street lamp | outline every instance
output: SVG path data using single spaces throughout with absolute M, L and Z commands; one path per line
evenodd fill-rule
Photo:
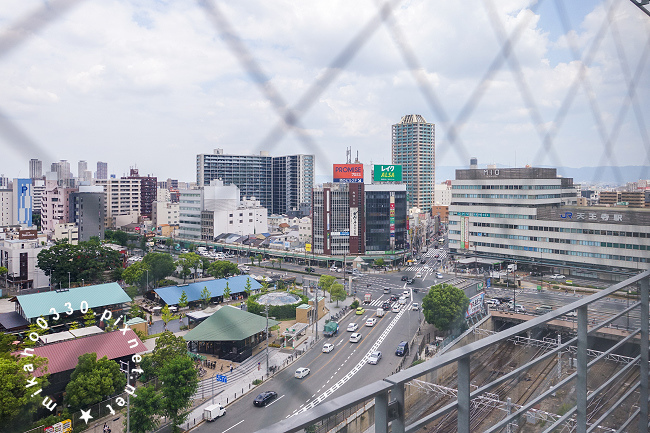
M 68 272 L 69 276 L 69 282 L 68 289 L 70 289 L 70 286 L 71 282 L 70 284 L 71 278 L 71 272 Z

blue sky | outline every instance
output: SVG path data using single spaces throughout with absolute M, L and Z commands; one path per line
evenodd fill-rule
M 85 0 L 45 26 L 37 26 L 15 49 L 0 51 L 0 111 L 10 122 L 0 123 L 0 174 L 11 177 L 27 176 L 29 158 L 42 157 L 46 168 L 52 160 L 68 159 L 75 174 L 78 160 L 86 160 L 93 170 L 97 160 L 109 162 L 109 172 L 122 176 L 132 166 L 163 179 L 195 180 L 195 156 L 222 147 L 226 153 L 255 153 L 267 149 L 271 154 L 316 153 L 319 175 L 329 174 L 331 164 L 344 161 L 346 148 L 350 145 L 365 163 L 390 163 L 390 126 L 406 114 L 420 114 L 436 125 L 437 165 L 465 165 L 467 155 L 477 156 L 480 163 L 517 164 L 583 166 L 605 164 L 649 166 L 647 136 L 635 115 L 650 97 L 650 65 L 645 57 L 636 88 L 637 98 L 633 104 L 626 100 L 627 80 L 618 49 L 622 49 L 630 75 L 635 72 L 650 32 L 650 19 L 628 1 L 617 1 L 611 20 L 605 18 L 611 2 L 563 1 L 572 30 L 567 38 L 553 0 L 538 2 L 519 0 L 475 2 L 404 0 L 391 13 L 396 27 L 380 24 L 366 36 L 340 70 L 328 71 L 328 67 L 377 14 L 376 1 L 252 1 L 219 3 L 219 13 L 231 30 L 192 1 Z M 15 26 L 44 4 L 35 0 L 6 0 L 0 10 L 0 42 L 23 31 Z M 332 74 L 327 86 L 317 90 L 299 117 L 300 131 L 291 130 L 278 121 L 286 106 L 294 107 L 321 77 Z M 574 60 L 568 47 L 571 43 L 583 58 L 605 20 L 607 29 L 589 66 Z M 503 33 L 509 35 L 521 28 L 510 61 L 498 62 Z M 568 105 L 566 96 L 580 73 L 585 78 Z M 232 49 L 232 32 L 243 41 L 246 52 Z M 414 72 L 404 60 L 406 52 L 420 69 Z M 550 152 L 542 143 L 550 130 Z M 418 79 L 438 104 L 421 91 Z M 567 113 L 557 116 L 564 104 Z M 258 86 L 259 77 L 269 80 Z

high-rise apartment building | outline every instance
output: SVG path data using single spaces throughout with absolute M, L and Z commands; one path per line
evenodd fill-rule
M 293 210 L 298 211 L 304 210 L 300 214 L 303 216 L 310 211 L 311 203 L 311 194 L 314 183 L 314 155 L 299 155 L 272 157 L 273 163 L 272 169 L 273 179 L 273 201 L 272 214 L 283 214 Z
M 255 197 L 266 209 L 271 209 L 273 201 L 272 168 L 272 159 L 267 152 L 262 151 L 259 155 L 225 155 L 222 149 L 215 149 L 214 154 L 197 154 L 197 187 L 208 186 L 212 180 L 220 179 L 226 184 L 234 184 L 240 189 L 241 199 Z
M 240 189 L 241 199 L 254 197 L 264 207 L 273 213 L 287 213 L 291 211 L 308 211 L 311 203 L 311 189 L 313 188 L 315 155 L 293 155 L 277 157 L 272 157 L 266 152 L 260 152 L 260 155 L 225 155 L 222 149 L 215 149 L 213 154 L 197 154 L 197 183 L 198 187 L 209 185 L 212 180 L 221 180 L 226 184 L 236 185 Z
M 156 177 L 149 176 L 140 176 L 138 169 L 131 168 L 128 179 L 139 179 L 141 187 L 141 199 L 140 212 L 142 216 L 152 220 L 152 204 L 157 198 L 157 187 L 158 183 Z
M 364 183 L 324 183 L 313 188 L 312 207 L 312 229 L 313 251 L 318 254 L 338 255 L 351 254 L 365 254 L 365 237 L 366 233 L 364 187 Z
M 422 115 L 407 115 L 402 117 L 399 123 L 392 125 L 392 164 L 402 164 L 403 172 L 403 179 L 407 186 L 407 198 L 410 206 L 419 208 L 423 211 L 429 211 L 434 203 L 435 167 L 435 124 L 427 123 Z
M 95 179 L 106 179 L 108 178 L 108 174 L 107 163 L 105 162 L 98 161 L 97 164 L 97 170 L 95 174 Z
M 53 233 L 55 228 L 56 224 L 65 223 L 69 222 L 69 197 L 72 192 L 76 192 L 77 188 L 69 188 L 58 185 L 58 174 L 49 171 L 46 175 L 45 191 L 41 200 L 41 229 L 46 232 Z
M 81 159 L 78 163 L 78 173 L 77 177 L 80 182 L 86 182 L 90 183 L 92 179 L 92 172 L 88 170 L 87 161 Z
M 141 192 L 140 179 L 134 179 L 122 178 L 120 179 L 113 178 L 109 179 L 96 179 L 94 184 L 103 186 L 106 195 L 105 200 L 105 212 L 106 220 L 105 227 L 110 228 L 122 225 L 121 222 L 137 222 L 140 214 L 141 196 Z
M 42 168 L 42 161 L 37 159 L 30 159 L 29 166 L 30 179 L 41 179 L 43 175 Z

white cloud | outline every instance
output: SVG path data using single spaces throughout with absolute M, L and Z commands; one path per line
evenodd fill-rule
M 88 0 L 43 28 L 0 59 L 0 109 L 56 158 L 71 160 L 109 161 L 109 170 L 119 175 L 133 165 L 162 178 L 194 179 L 195 156 L 219 146 L 232 153 L 253 153 L 278 123 L 277 107 L 266 98 L 261 86 L 271 87 L 292 108 L 348 44 L 377 13 L 377 1 L 264 2 L 253 0 L 217 4 L 270 82 L 255 83 L 203 10 L 191 1 L 169 2 L 118 0 Z M 383 25 L 357 47 L 356 53 L 325 89 L 317 93 L 299 123 L 318 145 L 319 170 L 329 173 L 326 165 L 343 159 L 348 145 L 359 151 L 361 159 L 390 161 L 390 126 L 406 114 L 418 113 L 436 124 L 439 165 L 466 164 L 453 147 L 459 145 L 482 161 L 510 160 L 514 148 L 520 161 L 548 164 L 549 160 L 532 161 L 542 145 L 540 138 L 509 62 L 505 60 L 489 80 L 478 86 L 503 46 L 486 8 L 453 1 L 410 0 L 392 12 L 404 40 L 420 63 L 422 74 L 451 120 L 457 119 L 463 109 L 469 109 L 469 116 L 460 127 L 459 143 L 449 143 L 445 124 L 423 96 L 387 26 Z M 580 87 L 565 118 L 555 119 L 583 63 L 572 58 L 565 35 L 551 39 L 552 32 L 532 10 L 534 2 L 526 0 L 494 1 L 494 10 L 507 35 L 524 26 L 512 49 L 522 76 L 540 114 L 543 128 L 558 127 L 554 147 L 563 163 L 590 166 L 600 161 L 602 144 L 587 93 Z M 605 129 L 611 132 L 626 93 L 625 76 L 613 34 L 619 33 L 630 70 L 634 71 L 649 30 L 647 18 L 627 2 L 617 6 L 611 26 L 586 73 Z M 582 57 L 588 50 L 606 15 L 609 3 L 598 3 L 587 16 L 571 16 L 576 46 Z M 616 160 L 621 164 L 636 164 L 645 153 L 632 112 L 628 111 L 618 137 L 626 142 Z M 27 14 L 43 5 L 39 0 L 10 1 L 0 13 L 0 36 Z M 0 148 L 9 150 L 0 161 L 0 172 L 11 173 L 21 166 L 25 175 L 30 157 L 0 135 Z M 309 151 L 293 131 L 288 131 L 271 151 L 271 155 Z M 639 80 L 636 91 L 640 102 L 650 99 L 649 80 Z M 471 94 L 480 96 L 468 105 Z

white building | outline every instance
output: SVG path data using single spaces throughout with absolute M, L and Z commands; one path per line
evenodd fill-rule
M 162 188 L 158 187 L 157 190 L 156 201 L 163 202 L 171 202 L 171 193 L 169 189 L 167 188 Z
M 179 189 L 179 226 L 178 237 L 186 239 L 201 240 L 201 214 L 203 203 L 203 189 Z
M 311 243 L 312 222 L 310 217 L 304 217 L 299 220 L 298 226 L 298 234 L 299 242 L 303 244 L 307 243 Z
M 155 226 L 168 225 L 179 225 L 180 207 L 180 203 L 172 203 L 168 201 L 154 201 L 152 204 L 152 221 Z
M 451 252 L 474 254 L 491 259 L 500 259 L 518 263 L 534 270 L 610 280 L 621 280 L 634 273 L 647 268 L 650 261 L 650 210 L 619 207 L 576 207 L 576 191 L 571 178 L 559 178 L 554 168 L 524 168 L 456 170 L 456 180 L 452 181 L 452 201 L 449 212 L 449 244 Z
M 79 240 L 79 229 L 75 223 L 60 223 L 55 225 L 54 229 L 53 240 L 67 240 L 68 243 L 72 245 L 77 245 Z
M 7 226 L 15 225 L 14 211 L 13 204 L 13 189 L 0 189 L 0 227 Z
M 96 179 L 94 184 L 103 186 L 106 194 L 105 201 L 106 228 L 117 227 L 131 223 L 137 223 L 140 214 L 141 198 L 141 187 L 139 178 L 122 178 L 120 179 L 113 178 L 109 179 Z
M 40 214 L 42 202 L 42 198 L 45 193 L 45 181 L 42 179 L 34 179 L 32 188 L 33 204 L 33 208 L 34 212 L 39 212 Z
M 44 288 L 49 286 L 49 279 L 41 269 L 37 268 L 37 256 L 39 252 L 46 248 L 42 244 L 35 236 L 36 232 L 34 231 L 34 239 L 5 239 L 4 234 L 0 234 L 0 266 L 4 266 L 8 269 L 7 280 L 10 286 L 18 286 L 23 289 L 36 288 Z
M 435 188 L 434 192 L 435 196 L 434 200 L 436 205 L 443 206 L 448 206 L 451 202 L 451 184 L 444 182 L 436 185 L 435 184 Z

